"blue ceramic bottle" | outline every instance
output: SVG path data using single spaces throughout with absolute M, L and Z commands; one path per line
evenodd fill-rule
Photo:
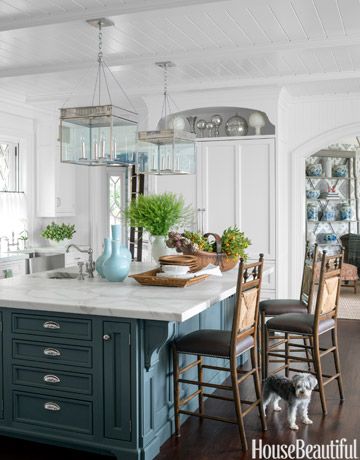
M 111 226 L 111 230 L 112 240 L 121 240 L 121 225 L 119 224 L 114 224 L 112 225 Z
M 96 270 L 101 277 L 104 278 L 103 267 L 104 262 L 111 256 L 111 242 L 110 238 L 105 238 L 104 241 L 104 248 L 103 252 L 98 258 L 95 265 L 96 269 Z
M 120 240 L 112 240 L 111 242 L 112 252 L 110 257 L 104 262 L 103 267 L 103 273 L 105 277 L 108 281 L 115 282 L 123 281 L 128 275 L 130 269 L 131 259 L 131 254 L 129 250 L 124 246 L 122 246 Z

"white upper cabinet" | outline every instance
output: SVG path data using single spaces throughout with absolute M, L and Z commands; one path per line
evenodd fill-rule
M 221 234 L 225 228 L 236 225 L 245 233 L 252 243 L 248 251 L 250 258 L 256 259 L 261 251 L 267 259 L 275 259 L 276 255 L 275 250 L 275 150 L 273 138 L 222 140 L 200 142 L 198 168 L 197 193 L 197 206 L 199 210 L 199 221 L 204 223 L 200 228 L 205 232 L 213 232 Z
M 36 180 L 37 190 L 36 195 L 37 199 L 36 208 L 38 217 L 63 217 L 75 215 L 75 169 L 73 165 L 68 165 L 60 162 L 60 155 L 59 146 L 57 140 L 57 128 L 50 124 L 43 122 L 39 122 L 37 129 L 36 144 Z
M 186 202 L 192 205 L 197 212 L 197 228 L 204 233 L 209 232 L 221 234 L 225 228 L 236 225 L 249 237 L 252 243 L 248 251 L 250 259 L 256 259 L 261 251 L 267 260 L 275 260 L 276 256 L 275 245 L 275 140 L 273 136 L 257 138 L 237 138 L 206 140 L 197 142 L 197 176 L 163 176 L 156 179 L 155 191 L 159 193 L 170 191 L 183 194 Z

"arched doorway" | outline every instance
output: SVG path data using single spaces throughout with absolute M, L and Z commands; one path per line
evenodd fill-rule
M 298 262 L 303 259 L 305 247 L 305 221 L 304 217 L 305 207 L 305 160 L 312 155 L 321 149 L 326 147 L 331 144 L 336 143 L 339 139 L 350 136 L 356 136 L 360 134 L 360 123 L 355 123 L 346 125 L 324 132 L 302 144 L 290 153 L 290 171 L 291 171 L 289 184 L 290 198 L 290 212 L 288 216 L 288 230 L 291 237 L 289 240 L 289 295 L 295 298 L 298 294 L 302 273 L 302 264 Z

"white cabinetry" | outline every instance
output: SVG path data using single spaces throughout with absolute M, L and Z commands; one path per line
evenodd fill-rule
M 48 124 L 40 121 L 37 130 L 36 155 L 37 199 L 37 217 L 63 217 L 75 215 L 75 169 L 72 165 L 68 165 L 60 162 L 60 157 L 59 146 L 57 140 L 57 132 L 53 125 Z
M 197 181 L 197 208 L 204 210 L 203 225 L 203 230 L 222 234 L 224 228 L 236 225 L 253 241 L 249 251 L 250 258 L 256 258 L 260 252 L 263 252 L 266 259 L 275 260 L 275 151 L 273 138 L 263 138 L 261 139 L 251 139 L 210 141 L 200 142 Z
M 248 251 L 250 259 L 257 259 L 260 252 L 264 253 L 266 264 L 274 267 L 274 271 L 264 282 L 263 288 L 269 297 L 275 295 L 276 284 L 275 275 L 276 270 L 275 197 L 275 137 L 264 137 L 206 139 L 197 141 L 197 176 L 165 176 L 157 178 L 155 191 L 159 193 L 170 191 L 183 194 L 187 203 L 191 204 L 198 212 L 198 220 L 197 225 L 200 231 L 222 233 L 225 228 L 236 225 L 249 237 L 252 243 Z

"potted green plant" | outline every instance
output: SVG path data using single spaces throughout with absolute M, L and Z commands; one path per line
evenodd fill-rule
M 75 225 L 67 224 L 63 223 L 59 224 L 53 222 L 48 225 L 42 230 L 41 235 L 43 238 L 47 239 L 52 246 L 56 246 L 63 245 L 67 244 L 72 238 L 76 231 L 75 229 Z
M 132 200 L 127 208 L 124 212 L 124 216 L 129 222 L 132 227 L 141 227 L 151 235 L 152 243 L 152 256 L 157 262 L 160 256 L 168 254 L 169 250 L 165 243 L 165 239 L 171 228 L 178 226 L 187 225 L 193 220 L 193 212 L 191 207 L 185 205 L 184 199 L 181 195 L 177 195 L 173 193 L 162 193 L 164 194 L 139 195 L 136 199 Z

